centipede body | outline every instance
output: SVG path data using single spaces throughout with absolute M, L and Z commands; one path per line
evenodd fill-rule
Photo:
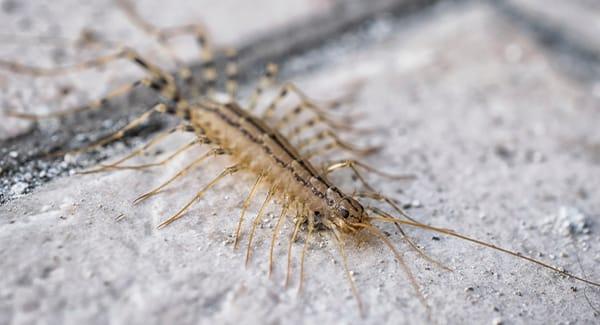
M 326 212 L 335 213 L 325 201 L 323 196 L 328 190 L 335 192 L 336 187 L 327 180 L 323 170 L 315 167 L 295 148 L 268 119 L 260 117 L 258 112 L 247 113 L 245 109 L 255 104 L 245 105 L 235 101 L 227 103 L 214 102 L 208 99 L 190 100 L 190 104 L 183 110 L 179 111 L 180 115 L 191 124 L 193 131 L 197 132 L 199 139 L 206 139 L 211 144 L 219 146 L 230 158 L 227 162 L 234 164 L 237 168 L 230 171 L 249 171 L 265 183 L 269 183 L 268 189 L 275 188 L 282 190 L 285 194 L 276 193 L 276 197 L 280 195 L 280 201 L 293 200 L 307 204 L 310 207 L 299 207 L 300 213 L 312 217 L 316 223 L 320 218 L 327 219 Z M 330 225 L 321 229 L 325 233 L 336 229 L 335 225 Z M 153 83 L 152 87 L 162 91 L 160 83 Z M 298 232 L 306 234 L 307 228 L 299 228 Z M 210 78 L 208 86 L 212 87 L 214 81 Z M 177 191 L 178 195 L 186 196 L 182 191 Z M 189 217 L 190 212 L 180 217 Z M 174 102 L 180 102 L 180 98 L 175 98 Z M 251 184 L 245 184 L 250 191 Z M 307 217 L 304 222 L 309 222 Z

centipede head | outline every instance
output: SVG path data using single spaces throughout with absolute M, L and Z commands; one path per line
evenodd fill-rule
M 360 224 L 368 222 L 368 217 L 363 206 L 356 200 L 351 197 L 346 195 L 335 189 L 327 189 L 327 199 L 329 207 L 331 222 L 333 222 L 338 229 L 343 232 L 349 233 L 358 231 L 361 228 L 357 228 L 351 224 Z

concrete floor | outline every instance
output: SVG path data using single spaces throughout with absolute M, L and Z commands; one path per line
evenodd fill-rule
M 455 270 L 449 273 L 427 263 L 405 247 L 393 227 L 381 226 L 404 253 L 432 309 L 429 317 L 390 251 L 378 241 L 363 238 L 347 243 L 350 265 L 367 312 L 361 319 L 342 269 L 336 246 L 325 234 L 319 235 L 307 250 L 305 291 L 297 295 L 298 260 L 294 264 L 294 276 L 290 288 L 283 288 L 287 239 L 277 245 L 275 272 L 271 280 L 266 276 L 268 242 L 279 207 L 275 204 L 261 223 L 251 264 L 244 268 L 244 250 L 232 250 L 232 237 L 244 198 L 253 179 L 249 174 L 224 182 L 191 209 L 185 218 L 160 231 L 155 226 L 183 205 L 197 189 L 230 163 L 222 157 L 194 172 L 162 195 L 134 207 L 131 202 L 139 195 L 161 183 L 204 150 L 187 152 L 164 168 L 140 172 L 128 171 L 60 178 L 0 206 L 0 305 L 0 324 L 153 323 L 264 323 L 415 324 L 424 323 L 457 324 L 593 324 L 599 322 L 600 291 L 512 257 L 425 231 L 411 229 L 410 234 L 430 254 Z M 600 238 L 598 234 L 600 168 L 599 95 L 596 84 L 576 80 L 555 64 L 544 48 L 525 35 L 492 6 L 479 3 L 440 6 L 421 15 L 381 28 L 390 30 L 376 44 L 355 52 L 340 52 L 337 62 L 293 80 L 315 98 L 330 98 L 347 90 L 357 79 L 364 84 L 347 110 L 364 115 L 359 124 L 377 131 L 351 140 L 359 145 L 382 144 L 385 149 L 365 160 L 385 171 L 416 174 L 415 182 L 394 182 L 369 176 L 376 188 L 407 205 L 409 212 L 422 222 L 451 229 L 519 251 L 598 281 L 600 260 Z M 39 81 L 32 87 L 18 77 L 2 74 L 8 89 L 31 89 L 32 106 L 49 103 L 35 94 L 46 94 L 51 80 Z M 93 88 L 84 90 L 86 98 L 101 92 L 111 78 L 134 79 L 108 69 L 106 80 L 80 77 Z M 138 162 L 156 160 L 190 139 L 176 134 L 161 146 L 161 154 L 139 158 Z M 333 179 L 350 192 L 356 184 L 342 172 Z M 298 2 L 307 14 L 323 5 L 320 1 Z M 296 258 L 304 244 L 301 240 L 293 245 Z M 255 201 L 250 210 L 253 217 L 261 203 Z M 111 150 L 124 154 L 127 150 L 115 144 Z M 290 224 L 284 226 L 283 237 L 290 232 Z M 102 6 L 88 12 L 106 12 Z M 220 20 L 212 17 L 216 32 Z

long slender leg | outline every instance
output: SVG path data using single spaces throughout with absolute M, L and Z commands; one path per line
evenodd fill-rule
M 297 210 L 297 217 L 295 223 L 295 227 L 293 231 L 289 240 L 288 246 L 287 261 L 287 269 L 286 276 L 284 284 L 284 287 L 288 287 L 289 282 L 291 274 L 292 262 L 292 245 L 295 241 L 299 230 L 303 220 L 302 219 L 302 211 L 305 207 L 301 207 L 301 208 Z
M 335 131 L 352 131 L 358 134 L 363 134 L 368 133 L 374 131 L 371 129 L 356 128 L 346 124 L 341 123 L 339 124 L 331 120 L 327 120 L 320 116 L 315 116 L 306 120 L 300 124 L 295 126 L 285 133 L 287 138 L 291 140 L 296 137 L 301 135 L 306 131 L 310 130 L 321 124 L 330 128 Z M 286 120 L 284 115 L 281 123 L 275 127 L 279 130 L 283 130 L 289 122 L 293 121 L 291 118 Z
M 278 72 L 278 66 L 273 63 L 268 63 L 264 74 L 261 78 L 250 99 L 248 107 L 249 110 L 254 110 L 257 104 L 259 99 L 263 92 L 265 88 L 272 84 Z
M 317 124 L 315 123 L 320 122 L 336 130 L 343 130 L 348 131 L 355 130 L 348 121 L 343 122 L 335 121 L 332 117 L 327 114 L 313 109 L 313 106 L 308 105 L 305 103 L 300 103 L 291 110 L 287 112 L 277 119 L 274 124 L 277 129 L 282 129 L 288 126 L 292 122 L 298 119 L 299 116 L 304 112 L 310 112 L 315 116 L 306 123 L 310 124 Z
M 134 119 L 126 125 L 114 133 L 103 138 L 97 141 L 91 143 L 81 148 L 76 149 L 72 150 L 55 152 L 50 154 L 49 156 L 59 156 L 63 155 L 67 153 L 78 153 L 85 152 L 104 145 L 114 141 L 118 140 L 124 136 L 128 131 L 140 125 L 146 121 L 152 114 L 157 113 L 163 113 L 167 111 L 167 107 L 165 104 L 159 103 L 141 115 Z
M 376 147 L 358 148 L 348 143 L 336 140 L 326 143 L 320 147 L 307 151 L 302 155 L 306 159 L 311 159 L 317 156 L 322 155 L 330 151 L 335 149 L 339 149 L 353 153 L 362 156 L 371 154 L 379 150 L 381 147 Z
M 253 221 L 251 231 L 249 235 L 245 264 L 247 266 L 250 260 L 252 243 L 256 229 L 264 213 L 264 210 L 273 197 L 273 196 L 277 190 L 277 186 L 272 186 L 269 190 L 266 197 L 257 214 Z
M 280 107 L 280 103 L 291 93 L 296 94 L 300 99 L 303 105 L 312 110 L 316 112 L 322 113 L 328 110 L 336 108 L 343 102 L 348 100 L 353 94 L 352 92 L 349 96 L 345 96 L 341 98 L 324 103 L 320 105 L 316 104 L 314 100 L 311 99 L 300 90 L 294 83 L 288 82 L 282 86 L 278 94 L 271 102 L 267 107 L 263 115 L 266 119 L 267 118 L 271 117 L 274 113 L 277 107 Z
M 227 151 L 221 148 L 213 148 L 186 166 L 172 177 L 168 180 L 152 190 L 140 196 L 134 200 L 133 204 L 137 204 L 161 192 L 164 188 L 177 179 L 183 176 L 189 172 L 193 167 L 198 165 L 202 162 L 211 157 L 216 157 L 216 156 L 229 154 Z
M 178 57 L 168 43 L 169 39 L 179 36 L 192 34 L 197 35 L 202 35 L 203 41 L 198 43 L 203 46 L 206 44 L 206 36 L 205 27 L 199 24 L 193 24 L 167 28 L 159 28 L 149 22 L 139 15 L 133 3 L 128 0 L 118 0 L 117 3 L 133 24 L 149 35 L 155 38 L 158 43 L 161 47 L 177 65 L 179 67 L 183 67 L 183 62 Z
M 281 213 L 276 224 L 275 228 L 274 228 L 271 240 L 269 254 L 268 277 L 270 278 L 272 273 L 273 267 L 273 255 L 275 244 L 277 237 L 278 234 L 281 228 L 281 226 L 286 218 L 286 214 L 289 208 L 290 203 L 286 202 L 284 202 L 282 208 Z
M 232 102 L 236 102 L 238 83 L 238 75 L 239 71 L 237 61 L 237 52 L 234 48 L 230 48 L 226 50 L 227 63 L 226 68 L 226 73 L 227 77 L 226 84 L 227 91 Z
M 333 236 L 337 243 L 338 247 L 342 260 L 343 267 L 352 290 L 353 295 L 356 299 L 360 314 L 363 316 L 364 314 L 364 307 L 359 295 L 356 285 L 348 266 L 347 256 L 345 252 L 343 239 L 342 241 L 341 236 L 337 231 L 333 231 Z
M 326 129 L 316 134 L 297 143 L 296 147 L 300 150 L 326 139 L 330 139 L 336 146 L 347 150 L 352 152 L 365 153 L 369 153 L 375 150 L 379 149 L 379 147 L 376 147 L 364 149 L 358 148 L 351 144 L 341 140 L 337 134 L 331 130 Z
M 326 168 L 327 175 L 337 169 L 346 168 L 350 168 L 358 173 L 356 170 L 356 167 L 360 167 L 372 173 L 388 178 L 395 180 L 411 180 L 416 178 L 416 176 L 412 174 L 406 174 L 402 175 L 392 174 L 380 171 L 362 162 L 355 160 L 350 159 L 346 159 L 331 163 Z
M 314 230 L 314 219 L 313 215 L 309 214 L 308 219 L 308 232 L 304 242 L 303 249 L 301 254 L 300 271 L 300 276 L 298 290 L 298 294 L 302 291 L 304 279 L 304 266 L 305 256 L 307 252 L 309 243 L 311 239 L 312 234 Z
M 109 92 L 101 98 L 81 106 L 70 108 L 47 114 L 29 114 L 10 111 L 6 113 L 10 116 L 26 119 L 35 120 L 46 118 L 63 116 L 69 114 L 98 108 L 104 105 L 111 99 L 128 93 L 133 89 L 141 85 L 152 89 L 169 99 L 173 99 L 177 97 L 177 89 L 173 77 L 143 58 L 133 50 L 128 48 L 124 48 L 116 53 L 109 55 L 100 57 L 65 67 L 45 68 L 28 66 L 13 62 L 9 62 L 0 60 L 0 68 L 7 69 L 16 73 L 26 74 L 34 76 L 54 76 L 102 66 L 119 59 L 126 59 L 138 65 L 150 74 L 153 78 L 145 78 L 120 87 Z
M 211 188 L 220 180 L 226 176 L 233 174 L 239 171 L 243 167 L 239 165 L 233 165 L 235 166 L 228 167 L 202 189 L 185 205 L 176 213 L 158 225 L 157 228 L 159 229 L 163 228 L 180 218 L 191 205 L 202 196 L 205 192 Z
M 342 160 L 342 161 L 334 163 L 326 167 L 324 174 L 327 175 L 337 169 L 346 168 L 350 168 L 353 173 L 368 191 L 369 192 L 361 192 L 353 194 L 356 197 L 366 197 L 384 202 L 392 206 L 399 213 L 409 218 L 407 214 L 394 203 L 392 199 L 386 197 L 378 193 L 365 179 L 355 166 L 359 166 L 364 168 L 367 170 L 389 178 L 398 179 L 407 179 L 415 176 L 409 175 L 393 175 L 381 172 L 367 165 L 355 160 Z
M 203 140 L 205 139 L 195 139 L 178 148 L 172 153 L 167 157 L 157 162 L 137 165 L 114 166 L 108 169 L 121 170 L 127 170 L 125 169 L 136 170 L 145 169 L 153 167 L 162 166 L 164 165 L 186 151 L 199 144 L 205 144 L 210 143 Z
M 144 80 L 139 80 L 133 83 L 124 85 L 111 91 L 101 98 L 77 107 L 67 108 L 69 109 L 63 109 L 59 111 L 41 114 L 33 114 L 14 111 L 9 110 L 4 113 L 8 116 L 28 120 L 35 121 L 43 119 L 66 116 L 75 113 L 99 108 L 106 104 L 109 100 L 126 94 L 132 91 L 132 90 L 145 82 Z
M 258 186 L 265 176 L 264 174 L 260 174 L 257 178 L 244 202 L 243 201 L 242 209 L 236 230 L 235 238 L 234 243 L 234 249 L 237 249 L 240 237 L 241 231 L 241 229 L 246 211 L 252 199 L 255 194 L 258 187 Z
M 177 65 L 181 65 L 182 63 L 177 57 L 173 51 L 166 42 L 166 39 L 162 36 L 161 32 L 158 28 L 144 20 L 138 13 L 135 9 L 134 4 L 127 0 L 117 0 L 116 2 L 123 11 L 134 25 L 135 25 L 148 34 L 155 37 L 156 40 L 164 51 L 168 54 L 170 58 L 174 60 Z

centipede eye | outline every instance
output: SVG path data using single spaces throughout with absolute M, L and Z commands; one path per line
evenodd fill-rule
M 350 214 L 349 211 L 343 208 L 342 207 L 339 211 L 341 215 L 344 219 L 348 218 Z

